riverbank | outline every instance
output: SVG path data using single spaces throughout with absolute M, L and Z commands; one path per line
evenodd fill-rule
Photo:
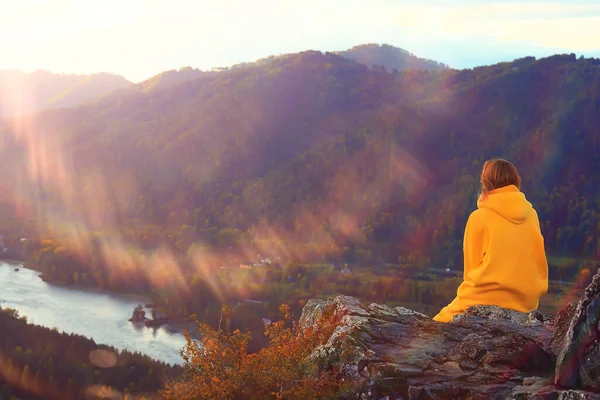
M 186 343 L 181 327 L 176 324 L 169 326 L 150 328 L 143 326 L 136 326 L 128 321 L 134 309 L 142 298 L 136 295 L 128 296 L 118 293 L 114 294 L 102 291 L 93 291 L 86 288 L 64 287 L 47 283 L 40 279 L 38 271 L 19 266 L 20 271 L 13 271 L 18 265 L 12 265 L 2 262 L 0 266 L 0 285 L 4 288 L 0 293 L 0 302 L 3 308 L 15 309 L 31 323 L 70 334 L 75 334 L 87 337 L 98 343 L 109 345 L 121 350 L 141 353 L 160 361 L 175 365 L 183 363 L 179 353 Z
M 68 284 L 55 280 L 49 279 L 32 261 L 26 261 L 14 260 L 14 264 L 2 260 L 1 262 L 26 270 L 34 271 L 43 282 L 63 289 L 81 291 L 106 295 L 113 297 L 135 302 L 144 306 L 145 309 L 149 305 L 155 305 L 160 311 L 161 305 L 156 303 L 156 301 L 149 296 L 144 294 L 113 290 L 104 288 L 100 288 L 93 286 L 78 284 Z M 163 327 L 170 332 L 181 334 L 188 332 L 195 339 L 201 338 L 197 331 L 196 326 L 190 319 L 190 317 L 174 316 L 170 315 L 168 321 L 151 328 Z M 135 306 L 130 310 L 130 317 L 135 308 Z
M 105 294 L 116 297 L 121 297 L 128 300 L 137 301 L 142 304 L 152 304 L 153 300 L 149 296 L 137 293 L 125 292 L 118 291 L 102 288 L 79 284 L 65 284 L 59 281 L 48 279 L 40 269 L 35 267 L 35 264 L 29 261 L 12 260 L 12 262 L 8 260 L 0 260 L 1 263 L 5 263 L 12 266 L 34 271 L 38 274 L 39 278 L 44 282 L 48 284 L 67 289 L 87 291 L 100 294 Z
M 4 258 L 0 257 L 0 263 L 6 263 L 12 265 L 19 265 L 23 266 L 26 261 L 14 258 Z
M 4 399 L 16 394 L 21 398 L 30 399 L 32 390 L 42 398 L 75 398 L 72 393 L 80 393 L 76 398 L 89 398 L 89 389 L 102 386 L 109 386 L 117 394 L 127 393 L 138 398 L 141 393 L 157 393 L 167 382 L 180 376 L 183 371 L 181 366 L 172 366 L 143 355 L 121 350 L 110 346 L 97 344 L 95 340 L 78 335 L 65 334 L 49 328 L 32 324 L 18 318 L 10 311 L 0 310 L 0 325 L 5 330 L 0 338 L 0 359 L 2 363 L 0 370 L 0 398 Z M 55 360 L 48 364 L 48 358 Z M 19 379 L 14 379 L 15 374 Z
M 69 284 L 67 285 L 45 279 L 44 280 L 43 274 L 40 274 L 40 279 L 46 283 L 52 285 L 66 289 L 85 291 L 93 293 L 110 295 L 110 296 L 123 298 L 128 300 L 135 301 L 145 306 L 154 302 L 148 297 L 140 294 L 130 293 L 115 291 L 108 289 L 102 289 L 95 287 L 88 286 L 77 284 Z

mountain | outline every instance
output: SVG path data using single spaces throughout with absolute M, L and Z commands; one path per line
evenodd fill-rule
M 232 254 L 254 260 L 258 254 L 280 260 L 355 262 L 366 264 L 389 262 L 409 266 L 461 268 L 461 238 L 468 215 L 475 208 L 479 172 L 484 159 L 499 156 L 513 160 L 521 171 L 524 191 L 539 212 L 548 253 L 554 256 L 592 259 L 600 254 L 600 176 L 595 169 L 600 161 L 599 60 L 560 55 L 538 60 L 530 58 L 469 70 L 410 71 L 395 73 L 370 68 L 332 53 L 303 52 L 204 76 L 189 82 L 149 92 L 128 91 L 73 109 L 47 111 L 3 128 L 2 198 L 8 215 L 19 215 L 18 230 L 13 219 L 3 218 L 2 232 L 37 232 L 69 242 L 76 253 L 70 265 L 97 257 L 122 268 L 121 258 L 160 247 L 182 259 L 200 246 L 212 255 Z M 552 276 L 571 280 L 580 267 L 565 264 L 565 269 L 553 269 Z M 58 271 L 73 271 L 64 262 Z
M 394 70 L 401 71 L 409 69 L 424 70 L 433 70 L 448 69 L 446 65 L 431 60 L 420 58 L 405 50 L 385 44 L 381 45 L 375 44 L 367 44 L 357 46 L 345 51 L 334 53 L 367 66 L 371 68 L 375 66 L 383 67 L 390 72 Z M 268 66 L 271 62 L 283 56 L 270 56 L 258 60 L 254 63 L 247 62 L 223 68 L 214 68 L 210 71 L 203 71 L 189 67 L 184 67 L 178 70 L 172 70 L 161 73 L 135 86 L 138 90 L 145 91 L 164 89 L 170 86 L 179 84 L 197 79 L 200 77 L 226 71 L 235 70 L 253 65 L 261 65 Z
M 174 70 L 166 71 L 136 85 L 136 86 L 143 91 L 157 90 L 162 89 L 185 82 L 194 80 L 208 73 L 200 70 L 189 67 L 184 67 L 178 70 Z
M 107 73 L 101 73 L 90 75 L 73 75 L 53 74 L 46 71 L 36 71 L 32 73 L 25 73 L 21 71 L 4 70 L 0 72 L 0 119 L 14 116 L 30 114 L 47 108 L 71 107 L 79 105 L 95 99 L 114 90 L 127 87 L 132 84 L 121 76 Z
M 420 58 L 405 50 L 385 44 L 381 45 L 377 44 L 363 44 L 338 53 L 343 56 L 359 63 L 367 65 L 371 68 L 375 66 L 384 67 L 389 73 L 395 70 L 402 71 L 410 69 L 423 70 L 438 70 L 449 68 L 444 64 L 431 60 Z

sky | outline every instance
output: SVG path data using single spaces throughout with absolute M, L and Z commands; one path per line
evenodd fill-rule
M 58 73 L 77 73 L 114 72 L 136 83 L 164 71 L 189 66 L 202 69 L 227 66 L 268 56 L 308 50 L 335 51 L 366 43 L 384 43 L 403 48 L 419 56 L 436 60 L 457 68 L 468 68 L 529 56 L 543 57 L 559 53 L 574 53 L 588 57 L 600 57 L 600 1 L 519 1 L 383 0 L 155 0 L 0 0 L 0 40 L 3 52 L 0 62 L 0 69 L 18 69 L 30 72 L 39 68 Z

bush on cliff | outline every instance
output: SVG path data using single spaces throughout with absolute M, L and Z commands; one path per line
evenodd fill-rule
M 219 326 L 216 330 L 207 325 L 196 322 L 203 338 L 199 343 L 186 334 L 187 343 L 182 352 L 186 370 L 182 379 L 172 383 L 160 393 L 162 398 L 179 400 L 203 398 L 254 399 L 283 399 L 334 398 L 342 389 L 343 384 L 335 370 L 331 371 L 320 371 L 310 356 L 315 348 L 323 344 L 332 336 L 335 326 L 333 315 L 325 313 L 314 326 L 302 326 L 293 320 L 288 305 L 283 305 L 279 308 L 284 318 L 265 327 L 265 335 L 269 337 L 270 345 L 256 353 L 248 353 L 250 334 L 235 330 L 232 334 Z M 226 322 L 231 311 L 224 306 L 222 322 Z

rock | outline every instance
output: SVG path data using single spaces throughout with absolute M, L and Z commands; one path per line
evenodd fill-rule
M 323 314 L 325 310 L 329 307 L 329 303 L 323 300 L 319 299 L 310 299 L 303 308 L 302 313 L 300 318 L 300 322 L 301 326 L 305 328 L 310 327 L 316 327 L 316 323 Z
M 559 310 L 553 322 L 552 327 L 554 334 L 550 344 L 551 349 L 553 353 L 558 356 L 564 344 L 564 339 L 569 328 L 577 307 L 577 304 L 570 302 L 560 310 Z
M 517 400 L 543 400 L 547 399 L 560 400 L 600 400 L 600 394 L 588 392 L 581 390 L 571 390 L 558 388 L 552 385 L 550 380 L 541 378 L 526 378 L 521 386 L 514 387 L 511 398 Z
M 488 335 L 482 335 L 477 332 L 469 335 L 457 346 L 449 352 L 448 359 L 459 362 L 473 362 L 480 365 L 512 365 L 519 371 L 545 373 L 552 372 L 554 364 L 554 356 L 543 349 L 541 344 L 537 343 L 534 338 L 524 333 L 512 332 L 507 332 L 501 336 L 495 337 Z
M 144 316 L 146 314 L 141 305 L 138 305 L 134 310 L 132 316 L 129 320 L 131 322 L 137 323 L 138 322 L 144 322 L 148 319 Z
M 551 325 L 553 319 L 543 314 L 536 310 L 532 311 L 529 313 L 523 313 L 518 311 L 501 308 L 497 306 L 472 306 L 466 310 L 464 314 L 455 316 L 454 318 L 459 320 L 469 315 L 481 317 L 487 320 L 509 320 L 519 325 L 528 326 L 534 326 L 542 324 Z
M 464 314 L 458 315 L 454 318 L 460 319 L 466 316 L 470 315 L 484 318 L 488 320 L 509 320 L 514 322 L 518 324 L 524 325 L 527 320 L 527 314 L 512 310 L 503 309 L 497 306 L 472 306 L 466 310 Z
M 583 387 L 595 390 L 600 390 L 600 276 L 600 269 L 593 278 L 592 282 L 586 289 L 575 309 L 573 317 L 564 336 L 562 347 L 558 355 L 554 383 L 568 388 Z
M 582 390 L 570 390 L 553 386 L 556 352 L 552 350 L 560 340 L 561 330 L 568 312 L 554 320 L 538 312 L 522 313 L 493 306 L 477 306 L 471 308 L 448 324 L 438 323 L 424 315 L 401 307 L 394 308 L 377 304 L 363 305 L 355 297 L 339 296 L 329 300 L 310 300 L 304 307 L 300 321 L 300 326 L 314 326 L 323 313 L 330 312 L 336 324 L 336 328 L 325 344 L 315 349 L 311 355 L 321 368 L 338 370 L 344 380 L 353 383 L 355 390 L 341 398 L 348 399 L 563 399 L 596 399 L 595 394 Z M 588 382 L 595 370 L 586 367 L 585 372 Z

